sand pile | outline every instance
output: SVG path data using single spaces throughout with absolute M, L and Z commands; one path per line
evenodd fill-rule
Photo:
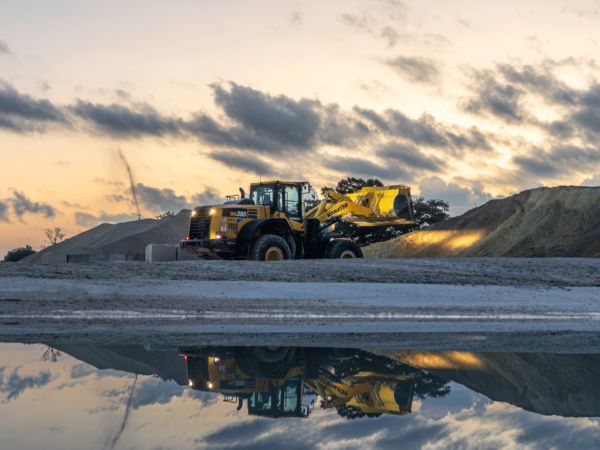
M 447 380 L 459 383 L 474 391 L 482 394 L 494 401 L 505 402 L 535 413 L 571 417 L 594 417 L 600 415 L 600 385 L 595 382 L 600 374 L 600 355 L 513 353 L 432 352 L 403 350 L 367 350 L 373 353 L 422 369 Z
M 167 217 L 160 220 L 150 219 L 138 220 L 115 224 L 102 224 L 34 254 L 22 260 L 23 262 L 41 261 L 43 253 L 47 252 L 68 253 L 111 253 L 144 254 L 146 246 L 150 244 L 176 244 L 187 235 L 191 210 L 183 210 L 174 216 Z
M 473 257 L 600 257 L 600 187 L 561 186 L 552 188 L 539 188 L 522 192 L 502 200 L 493 200 L 462 215 L 386 242 L 378 243 L 363 248 L 364 257 L 369 258 Z

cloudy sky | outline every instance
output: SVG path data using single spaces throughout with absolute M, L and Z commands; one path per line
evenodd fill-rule
M 45 228 L 59 226 L 70 236 L 102 222 L 127 220 L 137 216 L 129 188 L 129 180 L 119 149 L 131 166 L 143 217 L 219 200 L 260 177 L 311 181 L 317 189 L 348 175 L 410 185 L 413 193 L 449 201 L 455 215 L 493 198 L 540 186 L 600 184 L 600 18 L 599 0 L 478 2 L 471 0 L 443 1 L 352 0 L 323 2 L 273 1 L 112 1 L 30 0 L 19 2 L 0 1 L 0 253 L 28 243 L 39 249 Z

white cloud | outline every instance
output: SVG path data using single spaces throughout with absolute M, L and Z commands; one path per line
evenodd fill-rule
M 450 215 L 459 215 L 476 206 L 480 206 L 494 197 L 490 193 L 485 191 L 484 184 L 480 181 L 473 181 L 471 187 L 463 187 L 456 183 L 452 182 L 447 182 L 436 176 L 422 178 L 419 184 L 420 195 L 427 199 L 440 199 L 450 203 Z
M 581 186 L 597 187 L 600 186 L 600 173 L 597 173 L 587 178 L 582 181 Z

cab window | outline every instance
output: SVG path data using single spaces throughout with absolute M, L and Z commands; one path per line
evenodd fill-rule
M 301 186 L 289 185 L 284 186 L 285 192 L 285 213 L 290 219 L 301 220 L 303 216 L 303 205 L 301 193 Z
M 266 206 L 273 207 L 274 197 L 274 184 L 266 184 L 264 185 L 252 186 L 250 196 L 255 205 L 261 205 Z

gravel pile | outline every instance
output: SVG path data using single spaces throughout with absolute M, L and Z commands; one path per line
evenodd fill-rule
M 167 217 L 160 220 L 148 219 L 112 224 L 105 223 L 43 250 L 22 260 L 24 262 L 41 262 L 43 253 L 47 252 L 68 253 L 113 253 L 144 254 L 146 246 L 150 244 L 176 244 L 187 235 L 191 210 L 183 210 L 174 216 Z
M 458 217 L 449 219 L 429 227 L 386 242 L 378 243 L 365 247 L 363 251 L 365 258 L 423 258 L 468 257 L 587 257 L 600 258 L 600 187 L 561 186 L 552 188 L 539 188 L 522 192 L 505 199 L 493 200 Z

